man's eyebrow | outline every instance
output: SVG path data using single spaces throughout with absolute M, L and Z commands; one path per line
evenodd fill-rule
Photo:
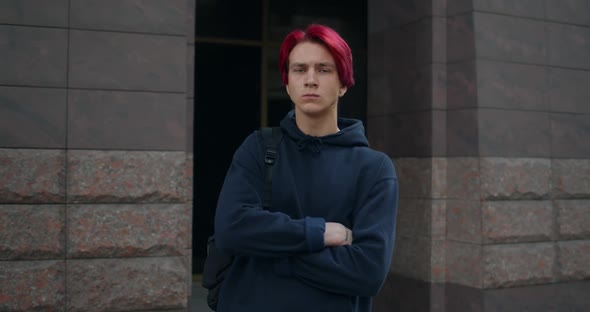
M 315 66 L 324 67 L 336 67 L 335 64 L 328 62 L 320 62 L 316 64 L 314 64 Z M 310 66 L 306 63 L 295 62 L 291 64 L 290 67 L 301 67 Z

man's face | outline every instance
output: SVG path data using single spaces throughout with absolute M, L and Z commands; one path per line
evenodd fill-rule
M 347 88 L 341 85 L 334 60 L 328 49 L 321 44 L 310 42 L 303 42 L 296 45 L 291 52 L 289 56 L 288 81 L 286 88 L 288 94 L 295 105 L 296 111 L 310 116 L 319 116 L 328 113 L 332 110 L 336 111 L 336 106 L 339 96 L 341 96 L 346 92 Z

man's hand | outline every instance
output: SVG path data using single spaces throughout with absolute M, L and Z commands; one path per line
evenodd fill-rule
M 352 231 L 343 225 L 339 223 L 331 222 L 326 222 L 324 236 L 324 243 L 326 247 L 351 245 L 353 240 Z

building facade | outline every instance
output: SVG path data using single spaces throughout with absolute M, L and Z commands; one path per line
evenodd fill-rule
M 268 0 L 250 2 L 191 0 L 58 0 L 54 1 L 8 0 L 0 2 L 0 311 L 190 311 L 192 275 L 201 271 L 204 238 L 210 233 L 215 188 L 234 147 L 245 133 L 259 126 L 273 124 L 287 107 L 272 68 L 277 43 L 290 27 L 317 20 L 338 29 L 352 45 L 357 75 L 356 93 L 344 101 L 341 113 L 364 120 L 371 146 L 387 153 L 395 162 L 400 183 L 396 248 L 389 278 L 375 301 L 375 311 L 576 311 L 590 308 L 590 91 L 590 1 L 586 0 L 368 0 L 360 10 L 352 1 L 300 1 L 292 6 Z M 252 27 L 232 14 L 248 12 L 253 6 L 261 25 Z M 253 61 L 240 67 L 212 66 L 241 58 Z M 230 93 L 216 99 L 206 95 L 220 85 Z M 215 75 L 215 69 L 235 70 L 229 75 Z M 222 139 L 221 127 L 234 134 Z M 241 76 L 246 67 L 257 74 Z M 232 19 L 236 24 L 223 23 L 222 16 Z M 250 79 L 257 83 L 241 89 Z

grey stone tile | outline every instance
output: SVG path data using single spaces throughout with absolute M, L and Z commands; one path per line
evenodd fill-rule
M 66 89 L 19 87 L 0 87 L 0 147 L 43 148 L 64 148 L 66 133 Z
M 483 11 L 504 14 L 525 17 L 536 18 L 541 19 L 545 18 L 545 6 L 538 0 L 474 0 L 473 5 L 476 11 Z
M 552 156 L 559 158 L 590 158 L 590 114 L 563 114 L 554 113 L 550 114 L 551 122 L 551 138 Z
M 405 113 L 417 111 L 422 111 L 430 109 L 434 106 L 433 99 L 434 92 L 437 92 L 437 104 L 439 107 L 445 104 L 442 100 L 444 93 L 444 86 L 440 85 L 444 82 L 440 76 L 444 74 L 444 65 L 436 64 L 428 64 L 413 67 L 415 66 L 396 71 L 388 75 L 385 88 L 380 90 L 374 90 L 386 98 L 381 101 L 387 101 L 387 99 L 391 99 L 385 107 L 385 112 L 389 114 L 401 112 Z
M 186 46 L 185 38 L 168 36 L 133 34 L 72 30 L 70 34 L 70 47 L 69 86 L 76 88 L 115 89 L 150 91 L 186 92 Z
M 49 26 L 56 27 L 68 27 L 68 0 L 41 1 L 37 0 L 4 0 L 0 2 L 0 23 L 23 25 Z
M 549 157 L 551 154 L 551 132 L 549 114 L 545 112 L 534 112 L 488 109 L 480 109 L 478 114 L 479 116 L 479 147 L 481 156 L 514 157 Z
M 551 23 L 547 23 L 548 49 L 548 65 L 574 68 L 581 69 L 590 69 L 590 28 L 570 25 Z
M 191 45 L 195 45 L 195 30 L 196 24 L 195 26 L 196 6 L 196 0 L 185 0 L 186 2 L 186 14 L 185 12 L 186 20 L 186 25 L 187 43 Z
M 186 114 L 186 151 L 191 154 L 194 150 L 194 107 L 195 103 L 194 99 L 187 99 Z
M 0 84 L 19 85 L 64 87 L 66 83 L 67 69 L 67 45 L 68 31 L 64 29 L 56 29 L 33 27 L 0 25 L 0 69 Z
M 474 0 L 446 0 L 447 4 L 447 14 L 450 16 L 454 15 L 463 14 L 467 12 L 472 12 L 474 8 L 473 1 Z
M 432 13 L 432 8 L 431 1 L 425 0 L 401 0 L 397 1 L 385 1 L 386 5 L 385 4 L 384 10 L 391 13 L 395 18 L 390 20 L 390 23 L 397 24 L 405 24 L 416 21 L 426 16 L 430 16 Z
M 548 20 L 552 20 L 560 22 L 584 25 L 590 25 L 590 2 L 587 0 L 545 0 L 546 11 Z
M 122 31 L 181 35 L 186 36 L 186 26 L 187 0 L 170 0 L 166 1 L 152 0 L 71 0 L 71 27 L 76 28 L 102 30 Z
M 558 68 L 548 68 L 548 78 L 547 99 L 550 112 L 561 112 L 581 114 L 590 114 L 590 106 L 588 102 L 590 98 L 590 71 L 582 70 L 574 70 Z
M 431 147 L 432 156 L 436 156 L 441 157 L 447 155 L 447 111 L 443 110 L 432 110 L 431 113 L 432 132 Z
M 478 106 L 478 85 L 476 74 L 476 63 L 473 61 L 467 61 L 447 65 L 446 82 L 446 94 L 447 98 L 446 103 L 447 108 L 474 108 Z
M 547 88 L 547 70 L 544 66 L 528 65 L 491 61 L 477 61 L 477 75 L 478 107 L 517 109 L 546 111 L 548 106 L 546 98 Z
M 477 56 L 479 58 L 534 64 L 545 64 L 547 56 L 547 43 L 545 37 L 545 23 L 539 21 L 522 18 L 505 16 L 485 13 L 474 13 L 475 25 L 475 32 Z
M 477 109 L 461 109 L 459 110 L 451 110 L 447 111 L 447 152 L 448 156 L 460 157 L 477 156 L 479 153 L 479 144 L 478 115 Z
M 68 148 L 97 149 L 117 149 L 166 150 L 186 150 L 186 100 L 184 95 L 180 94 L 136 92 L 75 90 L 69 90 L 68 132 Z
M 390 138 L 389 144 L 393 146 L 391 156 L 400 157 L 421 157 L 432 156 L 433 151 L 432 148 L 433 131 L 432 124 L 432 111 L 414 112 L 391 115 L 387 117 L 386 128 Z
M 470 13 L 463 13 L 459 15 L 449 16 L 447 19 L 447 28 L 446 32 L 447 36 L 447 58 L 448 62 L 454 62 L 472 60 L 475 58 L 476 50 L 476 36 L 474 28 L 474 14 Z
M 195 45 L 188 45 L 186 51 L 186 72 L 187 70 L 186 79 L 187 84 L 186 93 L 188 98 L 194 98 L 194 93 L 195 85 L 194 87 L 195 67 Z

